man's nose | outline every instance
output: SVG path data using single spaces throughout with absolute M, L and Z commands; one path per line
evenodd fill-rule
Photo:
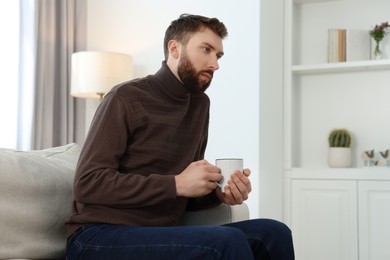
M 216 58 L 210 62 L 209 69 L 215 71 L 219 69 L 219 66 L 218 59 Z

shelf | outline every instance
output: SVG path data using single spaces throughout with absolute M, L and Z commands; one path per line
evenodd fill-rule
M 312 74 L 320 74 L 342 72 L 364 71 L 367 70 L 379 70 L 390 69 L 390 59 L 385 59 L 383 60 L 379 60 L 357 61 L 351 62 L 329 63 L 322 64 L 304 65 L 296 65 L 292 67 L 292 72 L 297 75 Z
M 365 167 L 363 168 L 310 168 L 306 169 L 300 168 L 294 168 L 286 170 L 286 177 L 293 179 L 333 179 L 356 180 L 390 180 L 390 168 L 382 167 Z

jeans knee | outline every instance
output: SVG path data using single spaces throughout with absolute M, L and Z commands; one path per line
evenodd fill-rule
M 274 230 L 282 237 L 286 238 L 290 238 L 292 234 L 291 230 L 286 224 L 275 220 L 270 220 L 273 221 Z
M 240 230 L 235 228 L 227 227 L 218 227 L 219 230 L 218 235 L 218 239 L 223 240 L 225 243 L 230 244 L 230 243 L 234 244 L 238 241 L 246 241 L 246 238 L 244 233 Z
M 249 259 L 247 260 L 253 259 L 253 255 L 245 235 L 240 229 L 229 227 L 219 226 L 221 227 L 217 227 L 217 237 L 214 238 L 222 257 L 222 259 Z
M 242 229 L 248 238 L 258 238 L 262 240 L 269 241 L 285 241 L 287 242 L 292 239 L 292 234 L 290 228 L 285 224 L 279 221 L 271 219 L 254 219 L 250 220 L 240 223 L 238 223 L 240 228 Z
M 275 230 L 279 231 L 279 233 L 286 234 L 286 235 L 291 234 L 291 230 L 290 229 L 285 223 L 277 221 L 278 220 L 270 220 L 272 219 L 268 220 Z

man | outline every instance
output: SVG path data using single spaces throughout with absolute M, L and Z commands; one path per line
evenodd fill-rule
M 185 210 L 198 210 L 213 207 L 221 203 L 240 204 L 247 199 L 251 190 L 250 169 L 234 173 L 223 192 L 216 186 L 221 176 L 218 168 L 204 160 L 209 124 L 209 99 L 204 92 L 210 84 L 214 73 L 219 68 L 218 61 L 224 54 L 222 40 L 228 34 L 225 26 L 217 19 L 194 15 L 182 15 L 168 27 L 164 41 L 165 60 L 157 74 L 124 83 L 113 88 L 103 100 L 96 113 L 81 153 L 74 182 L 74 204 L 72 213 L 66 223 L 68 234 L 67 259 L 246 259 L 294 259 L 291 231 L 284 224 L 271 220 L 250 220 L 217 227 L 188 227 L 176 226 Z

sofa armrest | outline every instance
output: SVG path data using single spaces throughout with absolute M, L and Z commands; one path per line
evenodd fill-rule
M 181 225 L 220 225 L 249 219 L 249 211 L 248 207 L 244 202 L 240 205 L 236 205 L 232 206 L 223 203 L 216 207 L 206 210 L 196 211 L 186 211 L 181 221 Z

